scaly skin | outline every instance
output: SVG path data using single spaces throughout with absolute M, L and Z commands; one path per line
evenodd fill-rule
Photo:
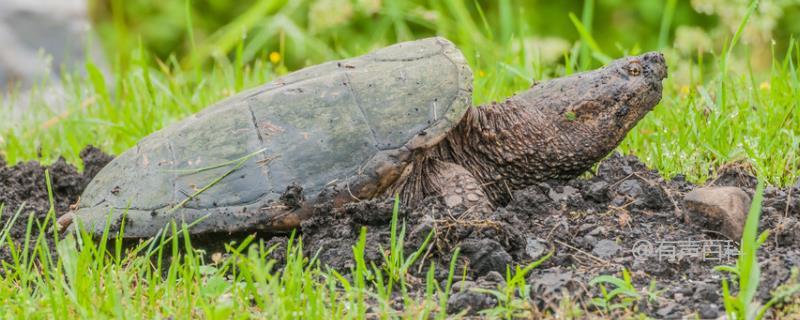
M 401 192 L 408 203 L 413 203 L 432 193 L 439 193 L 446 197 L 455 194 L 454 188 L 441 170 L 452 170 L 454 164 L 471 173 L 472 177 L 464 177 L 466 184 L 478 183 L 492 205 L 503 205 L 509 201 L 512 191 L 549 179 L 569 179 L 580 175 L 618 146 L 628 132 L 661 100 L 662 80 L 667 76 L 667 67 L 661 53 L 648 53 L 643 55 L 619 59 L 600 69 L 553 80 L 539 84 L 500 103 L 495 102 L 476 108 L 471 108 L 441 143 L 417 156 L 409 175 L 401 181 Z

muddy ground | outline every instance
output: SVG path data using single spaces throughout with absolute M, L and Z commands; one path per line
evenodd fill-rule
M 444 281 L 454 248 L 460 247 L 458 266 L 458 282 L 448 303 L 448 312 L 466 311 L 469 315 L 498 304 L 492 296 L 466 289 L 474 287 L 493 289 L 504 282 L 506 265 L 525 265 L 553 251 L 553 256 L 528 274 L 534 313 L 559 309 L 558 302 L 567 294 L 585 310 L 599 312 L 589 299 L 601 295 L 598 287 L 589 285 L 590 280 L 601 274 L 619 275 L 623 267 L 630 271 L 636 289 L 647 288 L 655 279 L 655 299 L 641 298 L 632 308 L 656 318 L 680 318 L 684 317 L 717 318 L 724 314 L 720 286 L 721 273 L 712 270 L 715 265 L 736 263 L 733 256 L 719 261 L 693 257 L 683 258 L 642 257 L 633 253 L 634 246 L 643 242 L 726 240 L 710 226 L 688 223 L 683 219 L 686 209 L 683 200 L 685 194 L 697 187 L 679 176 L 667 181 L 655 171 L 647 169 L 636 157 L 614 154 L 602 162 L 594 175 L 565 182 L 542 183 L 514 193 L 512 202 L 486 216 L 473 212 L 455 212 L 447 210 L 436 197 L 427 199 L 414 210 L 401 209 L 400 215 L 407 227 L 406 255 L 418 249 L 432 230 L 434 235 L 419 263 L 426 267 L 432 262 L 437 265 L 437 280 Z M 337 211 L 325 206 L 318 207 L 315 217 L 303 223 L 301 233 L 308 256 L 317 254 L 321 262 L 345 272 L 353 265 L 352 250 L 362 226 L 368 227 L 366 260 L 379 264 L 382 259 L 378 244 L 387 249 L 392 202 L 388 200 L 356 203 Z M 760 253 L 762 284 L 758 295 L 762 302 L 768 300 L 773 289 L 789 281 L 791 268 L 800 265 L 800 183 L 790 188 L 766 188 L 760 229 L 772 231 Z M 12 228 L 11 235 L 15 242 L 23 241 L 28 214 L 43 219 L 49 208 L 43 167 L 33 161 L 8 168 L 0 159 L 0 203 L 6 203 L 6 210 L 0 218 L 0 225 L 4 225 L 19 206 L 25 202 L 23 214 Z M 52 177 L 57 213 L 63 214 L 75 203 L 91 177 L 112 158 L 91 147 L 81 152 L 85 168 L 82 174 L 61 160 L 48 167 Z M 723 168 L 709 184 L 717 186 L 737 186 L 752 196 L 756 181 L 743 165 Z M 207 238 L 194 241 L 212 252 L 220 247 L 217 240 Z M 419 268 L 417 263 L 411 273 L 421 278 L 426 270 Z M 274 243 L 286 242 L 286 237 L 273 236 L 266 240 Z M 5 249 L 0 249 L 0 259 L 9 260 Z

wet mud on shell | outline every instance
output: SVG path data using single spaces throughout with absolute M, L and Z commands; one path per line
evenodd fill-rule
M 541 311 L 556 308 L 565 291 L 591 311 L 590 298 L 600 296 L 599 288 L 587 285 L 591 279 L 602 274 L 618 274 L 622 267 L 630 270 L 636 289 L 647 287 L 654 278 L 661 293 L 655 301 L 638 303 L 637 309 L 653 317 L 664 318 L 698 315 L 702 318 L 714 318 L 724 314 L 720 288 L 721 273 L 711 270 L 718 264 L 734 264 L 733 260 L 720 262 L 685 259 L 636 259 L 631 251 L 636 241 L 709 240 L 724 239 L 720 234 L 683 222 L 683 195 L 697 187 L 679 176 L 668 181 L 633 157 L 613 154 L 600 164 L 596 173 L 587 178 L 542 183 L 514 192 L 508 204 L 487 215 L 449 210 L 436 196 L 425 199 L 413 211 L 403 207 L 398 214 L 406 229 L 405 255 L 416 251 L 432 231 L 433 235 L 420 260 L 411 268 L 411 276 L 422 279 L 430 263 L 435 264 L 437 281 L 446 281 L 446 271 L 456 247 L 460 247 L 454 288 L 446 311 L 476 313 L 478 308 L 490 307 L 498 303 L 490 296 L 470 291 L 470 287 L 493 289 L 504 282 L 507 264 L 524 266 L 553 250 L 553 256 L 528 275 L 534 308 Z M 317 256 L 320 262 L 346 273 L 353 266 L 352 251 L 362 227 L 368 229 L 365 261 L 379 264 L 383 261 L 382 250 L 388 250 L 393 199 L 349 204 L 339 211 L 328 205 L 317 206 L 313 217 L 303 223 L 299 232 L 307 256 Z M 51 172 L 57 214 L 63 214 L 75 203 L 88 182 L 111 158 L 95 148 L 89 147 L 81 153 L 85 168 L 82 174 L 62 160 L 44 168 L 33 161 L 10 167 L 0 166 L 0 202 L 7 204 L 0 223 L 4 224 L 24 201 L 25 209 L 10 233 L 13 242 L 23 241 L 28 214 L 42 219 L 49 209 L 44 174 L 46 168 Z M 760 229 L 771 229 L 770 237 L 758 254 L 762 264 L 762 284 L 757 297 L 766 302 L 772 290 L 789 279 L 791 267 L 800 265 L 800 190 L 799 186 L 788 188 L 766 188 Z M 730 166 L 719 171 L 719 178 L 708 183 L 738 186 L 753 196 L 753 178 L 745 166 Z M 193 244 L 209 254 L 224 252 L 224 244 L 232 239 L 242 239 L 247 233 L 237 235 L 217 234 L 193 237 Z M 269 246 L 278 245 L 271 258 L 285 260 L 286 235 L 259 235 Z M 0 259 L 10 260 L 6 249 L 0 249 Z M 410 290 L 424 291 L 424 285 L 411 285 Z

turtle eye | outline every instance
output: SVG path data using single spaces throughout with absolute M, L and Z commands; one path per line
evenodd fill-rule
M 642 72 L 642 67 L 640 63 L 640 62 L 635 60 L 630 62 L 627 67 L 627 71 L 630 76 L 639 76 Z

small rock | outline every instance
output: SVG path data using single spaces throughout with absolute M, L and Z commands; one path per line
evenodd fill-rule
M 466 280 L 462 280 L 456 282 L 452 284 L 452 288 L 451 286 L 453 292 L 459 292 L 467 290 L 471 288 L 476 287 L 476 283 L 472 281 Z
M 712 302 L 720 300 L 720 295 L 717 291 L 719 287 L 708 283 L 701 282 L 697 284 L 694 292 L 692 296 L 694 300 L 699 301 Z
M 561 292 L 561 289 L 569 284 L 573 279 L 572 271 L 563 272 L 556 268 L 536 272 L 529 277 L 529 283 L 531 283 L 533 290 L 543 295 L 549 295 L 555 293 Z
M 470 267 L 471 271 L 478 275 L 484 275 L 491 271 L 495 271 L 505 273 L 507 266 L 513 262 L 512 258 L 509 253 L 505 250 L 501 244 L 491 239 L 485 238 L 483 239 L 468 239 L 463 241 L 460 246 L 463 256 L 469 259 Z
M 679 286 L 681 287 L 672 288 L 674 289 L 670 290 L 673 296 L 674 297 L 678 295 L 681 295 L 686 296 L 690 295 L 694 292 L 692 288 L 688 286 Z
M 634 179 L 630 179 L 622 182 L 617 188 L 617 193 L 627 196 L 634 199 L 639 197 L 644 191 L 642 187 L 640 182 Z
M 781 217 L 777 219 L 778 221 L 777 226 L 773 229 L 779 245 L 784 246 L 790 246 L 796 243 L 800 243 L 800 221 L 793 217 Z
M 543 256 L 547 248 L 545 244 L 537 239 L 533 238 L 526 238 L 526 246 L 525 251 L 531 258 L 535 260 Z
M 491 271 L 482 277 L 478 279 L 481 281 L 485 284 L 486 283 L 494 285 L 499 284 L 505 283 L 505 279 L 499 272 L 495 271 Z
M 478 292 L 471 290 L 466 290 L 464 291 L 458 292 L 450 296 L 447 303 L 447 310 L 448 314 L 454 314 L 467 310 L 466 315 L 477 315 L 478 312 L 485 309 L 491 308 L 497 305 L 497 299 L 490 294 Z
M 601 233 L 605 233 L 605 227 L 604 229 L 601 225 L 600 227 L 598 227 L 589 232 L 588 235 L 595 236 L 597 236 L 601 234 Z
M 736 164 L 725 166 L 720 169 L 713 183 L 714 186 L 728 186 L 744 188 L 754 188 L 757 184 L 757 179 L 752 172 L 752 168 L 745 164 L 737 163 Z
M 694 223 L 704 227 L 710 230 L 718 231 L 734 241 L 740 239 L 743 229 L 750 203 L 750 197 L 741 189 L 737 187 L 706 187 L 696 189 L 686 195 L 684 201 L 688 212 L 685 217 L 686 223 Z
M 584 235 L 579 242 L 584 248 L 592 248 L 598 243 L 598 239 L 595 237 L 591 235 Z
M 560 202 L 570 200 L 579 195 L 578 191 L 576 188 L 569 186 L 563 186 L 561 193 L 554 189 L 550 189 L 548 196 L 555 202 Z
M 715 319 L 718 317 L 719 313 L 718 309 L 720 308 L 715 304 L 711 303 L 709 304 L 702 304 L 698 309 L 698 314 L 701 319 Z
M 665 208 L 669 206 L 670 202 L 664 190 L 660 186 L 656 185 L 647 185 L 644 189 L 644 193 L 640 200 L 640 204 L 647 208 L 656 210 Z
M 588 192 L 585 194 L 586 198 L 594 201 L 600 203 L 605 202 L 609 200 L 608 189 L 608 184 L 604 181 L 600 181 L 591 184 L 588 189 Z
M 432 217 L 428 216 L 423 216 L 411 230 L 406 241 L 410 243 L 418 243 L 421 245 L 427 238 L 435 228 L 435 223 Z
M 622 168 L 623 173 L 629 175 L 633 173 L 634 172 L 632 167 L 626 164 L 627 165 L 623 165 Z
M 678 304 L 671 302 L 667 302 L 666 306 L 664 306 L 658 309 L 657 314 L 658 315 L 662 318 L 666 318 L 676 312 L 678 307 Z
M 591 253 L 601 258 L 609 258 L 615 255 L 623 249 L 616 242 L 609 240 L 606 239 L 598 241 L 595 245 Z
M 580 233 L 584 233 L 595 227 L 595 224 L 585 223 L 581 225 L 580 225 L 578 229 L 579 234 Z
M 615 196 L 611 202 L 611 205 L 617 207 L 622 207 L 627 201 L 625 197 L 623 196 L 618 196 Z

